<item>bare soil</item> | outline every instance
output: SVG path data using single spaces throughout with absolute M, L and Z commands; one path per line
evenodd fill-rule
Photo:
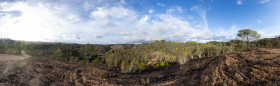
M 0 86 L 18 85 L 23 86 L 27 85 L 36 86 L 48 85 L 55 86 L 70 86 L 74 85 L 78 86 L 101 85 L 171 85 L 175 86 L 180 85 L 184 86 L 203 85 L 248 85 L 280 85 L 280 48 L 260 48 L 258 49 L 248 50 L 246 51 L 234 52 L 219 56 L 215 57 L 201 59 L 195 60 L 190 61 L 183 65 L 173 65 L 165 69 L 156 71 L 141 73 L 143 74 L 123 74 L 119 72 L 108 69 L 104 66 L 98 64 L 76 63 L 66 62 L 40 57 L 36 57 L 20 56 L 0 54 Z

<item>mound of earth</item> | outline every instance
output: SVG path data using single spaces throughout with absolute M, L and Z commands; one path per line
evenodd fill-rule
M 173 65 L 163 70 L 142 73 L 140 74 L 123 74 L 119 72 L 108 69 L 104 66 L 97 64 L 75 63 L 65 62 L 51 59 L 47 58 L 37 57 L 32 57 L 28 58 L 25 56 L 20 56 L 25 59 L 7 60 L 2 60 L 5 58 L 17 58 L 13 55 L 6 55 L 0 54 L 0 84 L 5 86 L 10 85 L 33 85 L 37 86 L 46 85 L 58 85 L 69 86 L 76 85 L 80 86 L 85 85 L 85 86 L 92 85 L 175 85 L 173 86 L 182 85 L 184 86 L 189 85 L 280 85 L 280 49 L 274 48 L 259 48 L 261 49 L 256 49 L 244 51 L 228 53 L 228 54 L 215 57 L 201 59 L 195 60 L 190 61 L 183 65 Z

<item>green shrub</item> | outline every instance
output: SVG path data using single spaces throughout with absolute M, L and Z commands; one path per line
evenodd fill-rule
M 183 70 L 183 67 L 182 66 L 178 69 Z
M 102 58 L 100 63 L 105 63 L 105 58 Z
M 101 58 L 96 58 L 91 62 L 96 63 L 97 63 L 101 62 Z
M 161 66 L 159 64 L 155 64 L 154 68 L 157 69 Z
M 171 65 L 168 63 L 166 63 L 166 67 L 169 67 Z
M 53 56 L 54 55 L 49 55 L 49 59 L 50 57 L 52 60 Z
M 147 82 L 145 83 L 149 84 L 150 80 L 151 79 L 147 78 Z
M 142 78 L 141 81 L 142 84 L 149 84 L 150 80 L 149 78 L 146 79 Z
M 82 63 L 88 62 L 86 61 L 88 60 L 83 60 L 85 59 L 78 61 Z
M 139 60 L 138 60 L 134 62 L 136 64 L 134 65 L 139 65 Z
M 142 71 L 146 69 L 146 65 L 145 62 L 141 62 L 139 66 L 138 66 L 141 72 Z
M 199 67 L 197 63 L 196 66 L 195 65 L 194 70 L 198 70 Z
M 137 56 L 137 60 L 138 60 L 142 57 L 139 56 Z
M 123 60 L 121 64 L 121 72 L 124 73 L 128 73 L 129 72 L 128 67 L 129 69 L 129 62 L 127 60 Z
M 167 56 L 171 57 L 169 56 L 171 56 L 170 52 Z
M 163 62 L 161 62 L 160 65 L 161 67 L 165 67 L 165 63 Z
M 61 49 L 57 49 L 54 53 L 53 56 L 57 58 L 55 59 L 60 59 L 58 58 L 63 57 L 63 54 Z
M 114 66 L 118 66 L 119 65 L 119 61 L 116 57 L 114 60 Z

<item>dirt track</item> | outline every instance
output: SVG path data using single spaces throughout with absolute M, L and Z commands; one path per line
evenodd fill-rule
M 235 52 L 223 55 L 217 57 L 195 60 L 191 61 L 184 65 L 182 65 L 182 69 L 180 69 L 180 65 L 174 65 L 164 70 L 155 71 L 147 73 L 139 74 L 122 74 L 116 71 L 109 70 L 105 67 L 98 64 L 92 64 L 72 63 L 59 61 L 47 58 L 32 57 L 30 58 L 11 55 L 6 55 L 0 54 L 0 84 L 5 86 L 10 85 L 33 85 L 37 86 L 46 85 L 87 85 L 147 85 L 145 83 L 149 82 L 149 85 L 184 85 L 182 86 L 191 85 L 280 85 L 280 49 L 270 48 L 262 48 L 248 51 Z M 8 66 L 8 64 L 12 63 L 12 66 L 8 67 Z M 5 73 L 3 71 L 9 68 Z M 7 60 L 7 56 L 9 59 Z

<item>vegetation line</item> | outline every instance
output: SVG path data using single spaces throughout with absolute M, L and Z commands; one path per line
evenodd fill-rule
M 280 47 L 280 37 L 269 39 L 265 39 L 257 40 L 261 37 L 257 32 L 249 29 L 244 29 L 239 31 L 237 35 L 239 39 L 234 39 L 227 42 L 222 42 L 212 41 L 207 43 L 187 42 L 174 42 L 162 40 L 153 42 L 149 43 L 135 44 L 111 45 L 97 45 L 87 44 L 83 45 L 79 44 L 73 44 L 51 43 L 36 43 L 20 41 L 17 41 L 9 39 L 0 39 L 0 53 L 15 54 L 22 54 L 26 53 L 32 56 L 48 57 L 54 59 L 65 61 L 74 62 L 93 63 L 102 64 L 106 65 L 109 69 L 117 70 L 123 73 L 139 73 L 152 70 L 159 70 L 164 69 L 169 66 L 175 64 L 183 64 L 191 60 L 204 58 L 207 57 L 213 57 L 228 53 L 230 52 L 243 50 L 262 47 Z

